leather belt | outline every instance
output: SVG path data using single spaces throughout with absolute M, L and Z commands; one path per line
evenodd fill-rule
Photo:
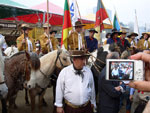
M 85 104 L 79 105 L 74 105 L 66 100 L 65 99 L 65 104 L 66 104 L 71 107 L 74 108 L 82 108 L 86 106 L 91 102 L 89 101 L 88 100 Z

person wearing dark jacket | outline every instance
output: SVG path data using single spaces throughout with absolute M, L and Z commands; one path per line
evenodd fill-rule
M 106 66 L 102 71 L 99 77 L 99 83 L 98 81 L 99 89 L 99 100 L 98 113 L 117 113 L 119 112 L 120 98 L 121 94 L 125 91 L 125 84 L 123 82 L 115 81 L 109 81 L 105 79 L 106 77 Z M 113 52 L 113 53 L 108 54 L 107 58 L 116 59 L 120 58 L 119 57 L 119 54 L 117 52 Z
M 118 43 L 122 42 L 119 40 L 121 39 L 117 37 L 122 34 L 120 33 L 122 32 L 117 31 L 117 29 L 113 29 L 112 31 L 111 38 L 110 37 L 107 41 L 107 44 Z
M 86 43 L 87 48 L 89 52 L 94 52 L 97 48 L 98 50 L 98 42 L 96 38 L 94 38 L 94 34 L 97 33 L 99 33 L 94 29 L 90 29 L 89 32 L 89 36 L 87 36 L 85 37 Z
M 125 40 L 127 32 L 126 31 L 122 31 L 120 39 L 121 39 L 121 43 L 123 48 L 122 47 L 123 51 L 129 48 L 130 48 L 131 45 L 130 44 L 128 40 L 126 38 Z

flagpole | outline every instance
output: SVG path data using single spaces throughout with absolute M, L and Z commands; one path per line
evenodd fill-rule
M 48 24 L 47 29 L 48 33 L 47 36 L 48 34 L 48 39 L 50 39 L 49 32 L 50 31 L 49 28 L 49 0 L 47 0 L 47 20 Z
M 77 6 L 80 19 L 81 23 L 84 23 L 82 21 L 80 12 L 79 7 L 77 1 L 78 0 L 76 0 L 76 4 Z

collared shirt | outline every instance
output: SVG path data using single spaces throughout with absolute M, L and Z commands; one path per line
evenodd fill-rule
M 28 46 L 28 52 L 32 52 L 33 51 L 33 47 L 32 43 L 27 36 L 26 38 Z
M 112 72 L 112 76 L 118 76 L 119 74 L 119 73 L 118 69 L 113 69 Z
M 59 75 L 57 82 L 56 91 L 56 100 L 55 105 L 58 107 L 62 107 L 63 105 L 63 98 L 65 99 L 74 105 L 82 105 L 89 101 L 90 100 L 92 105 L 93 104 L 96 108 L 95 97 L 95 91 L 93 77 L 91 70 L 88 67 L 84 66 L 82 70 L 84 77 L 82 77 L 79 75 L 75 74 L 75 71 L 73 65 L 70 65 L 62 70 Z
M 89 36 L 87 36 L 86 35 L 85 40 L 86 38 L 87 48 L 89 52 L 93 52 L 94 50 L 98 48 L 98 43 L 97 39 L 93 38 L 91 40 Z
M 114 40 L 113 38 L 109 38 L 107 41 L 107 44 L 117 43 L 121 42 L 120 39 L 121 38 L 117 38 Z

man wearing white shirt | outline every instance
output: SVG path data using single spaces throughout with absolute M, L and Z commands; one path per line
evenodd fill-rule
M 119 72 L 117 66 L 115 64 L 115 67 L 112 71 L 112 77 L 114 78 L 118 78 L 119 74 Z
M 75 51 L 71 51 L 71 55 L 73 62 L 73 64 L 63 69 L 60 73 L 57 81 L 56 90 L 56 100 L 55 105 L 57 108 L 57 113 L 93 113 L 93 107 L 96 107 L 95 96 L 95 91 L 93 77 L 91 70 L 87 67 L 85 65 L 87 54 L 83 51 L 73 50 Z M 63 107 L 63 99 L 65 103 Z

